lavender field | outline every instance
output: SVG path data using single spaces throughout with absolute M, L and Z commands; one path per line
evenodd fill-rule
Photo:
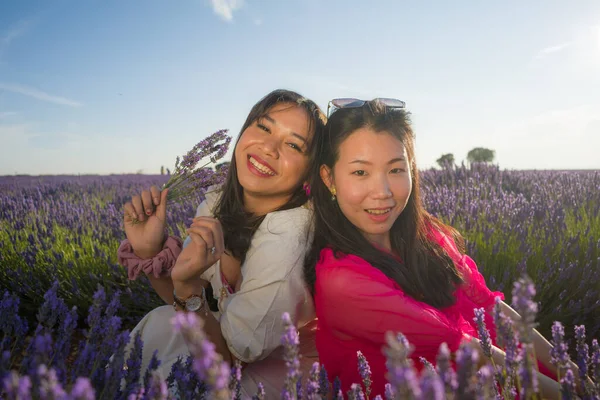
M 3 295 L 0 311 L 16 317 L 1 324 L 5 336 L 0 347 L 12 349 L 5 353 L 7 365 L 18 365 L 38 382 L 72 382 L 72 391 L 83 390 L 90 381 L 81 381 L 82 388 L 77 386 L 76 377 L 85 370 L 95 388 L 108 388 L 111 379 L 96 366 L 98 358 L 108 364 L 114 347 L 122 349 L 127 339 L 126 329 L 130 329 L 147 312 L 162 303 L 145 279 L 128 282 L 126 271 L 116 263 L 116 250 L 123 237 L 121 206 L 134 194 L 154 184 L 160 185 L 166 181 L 165 176 L 122 176 L 0 177 L 0 291 Z M 421 176 L 426 207 L 432 213 L 461 231 L 467 240 L 468 253 L 474 258 L 492 289 L 504 291 L 509 303 L 515 282 L 525 273 L 532 278 L 537 290 L 536 301 L 541 304 L 537 315 L 538 327 L 546 337 L 552 337 L 551 327 L 554 321 L 561 321 L 574 360 L 586 336 L 596 357 L 600 357 L 600 349 L 590 339 L 600 335 L 600 171 L 503 171 L 493 166 L 480 165 L 468 168 L 422 171 Z M 201 194 L 188 204 L 170 206 L 168 221 L 170 233 L 181 235 L 201 198 Z M 45 362 L 41 354 L 63 354 L 49 361 L 58 375 L 48 375 L 48 371 L 30 369 Z M 77 337 L 61 334 L 63 328 L 72 333 L 75 326 L 90 329 L 81 345 L 77 346 Z M 42 327 L 60 326 L 51 330 L 56 337 L 55 350 L 49 351 L 52 340 L 43 335 Z M 36 337 L 30 341 L 5 342 L 8 337 L 19 337 L 19 331 Z M 576 325 L 585 325 L 587 330 L 577 340 L 573 337 Z M 203 385 L 199 380 L 179 387 L 179 391 Z M 147 389 L 159 381 L 148 375 L 145 379 Z M 112 338 L 110 347 L 104 349 L 103 341 L 92 337 Z M 97 398 L 108 398 L 119 388 L 114 388 Z M 125 375 L 123 379 L 133 382 L 137 375 Z M 26 355 L 21 363 L 17 355 L 21 350 Z M 14 388 L 20 387 L 22 382 L 15 378 Z M 169 387 L 178 386 L 172 376 Z M 26 329 L 38 325 L 35 333 Z M 134 385 L 130 392 L 140 389 Z
M 421 173 L 425 202 L 428 210 L 461 231 L 467 239 L 468 253 L 474 258 L 491 287 L 505 292 L 510 301 L 510 288 L 520 273 L 527 272 L 537 286 L 541 308 L 538 321 L 543 332 L 549 334 L 552 321 L 559 320 L 567 326 L 585 324 L 591 337 L 600 331 L 600 171 L 563 172 L 557 171 L 503 171 L 491 165 L 471 168 L 460 167 L 452 170 L 428 170 Z M 162 303 L 145 280 L 129 282 L 124 269 L 116 264 L 116 248 L 124 237 L 121 207 L 132 195 L 153 184 L 162 184 L 167 180 L 165 176 L 118 176 L 4 177 L 0 180 L 0 287 L 20 296 L 22 312 L 33 320 L 46 292 L 56 279 L 60 284 L 59 294 L 69 306 L 75 305 L 82 314 L 91 306 L 94 292 L 100 284 L 109 296 L 119 290 L 123 306 L 120 312 L 126 326 L 132 326 L 148 311 Z M 181 235 L 201 196 L 186 205 L 171 205 L 168 218 L 170 232 Z

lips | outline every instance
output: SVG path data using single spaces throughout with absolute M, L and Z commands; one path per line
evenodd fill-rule
M 248 158 L 249 164 L 262 174 L 266 175 L 273 176 L 277 175 L 276 171 L 271 167 L 268 163 L 257 156 L 250 154 L 252 155 L 248 155 Z

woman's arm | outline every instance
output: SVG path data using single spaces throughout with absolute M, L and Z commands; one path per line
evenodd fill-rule
M 203 329 L 208 339 L 215 345 L 215 349 L 223 358 L 227 363 L 232 363 L 233 358 L 229 350 L 227 342 L 222 334 L 221 327 L 219 322 L 208 309 L 208 305 L 206 303 L 203 308 L 199 313 L 199 316 L 203 319 L 204 323 Z M 196 282 L 197 283 L 187 284 L 175 282 L 174 287 L 178 297 L 182 298 L 186 298 L 193 294 L 199 295 L 202 291 L 202 289 L 208 287 L 209 282 L 201 279 Z M 171 299 L 173 293 L 171 290 Z

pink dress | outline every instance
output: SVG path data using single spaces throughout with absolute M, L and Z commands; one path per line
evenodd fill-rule
M 440 345 L 445 341 L 452 352 L 456 351 L 464 338 L 477 337 L 476 325 L 474 321 L 474 308 L 483 308 L 492 311 L 496 295 L 503 300 L 505 296 L 500 292 L 492 292 L 487 286 L 475 263 L 470 257 L 460 254 L 454 243 L 449 237 L 438 232 L 433 234 L 435 240 L 443 246 L 462 274 L 465 281 L 455 292 L 456 301 L 454 305 L 443 309 L 437 309 L 406 295 L 396 283 L 363 259 L 353 255 L 346 255 L 336 260 L 331 249 L 322 249 L 320 260 L 316 266 L 315 303 L 318 325 L 316 336 L 316 344 L 321 362 L 325 367 L 331 380 L 339 376 L 344 394 L 352 383 L 362 383 L 357 366 L 357 350 L 361 351 L 369 362 L 372 373 L 372 395 L 384 394 L 386 366 L 382 349 L 385 344 L 386 331 L 402 332 L 416 349 L 412 355 L 416 367 L 421 368 L 420 356 L 434 364 Z M 486 318 L 486 324 L 495 345 L 495 327 L 491 313 Z

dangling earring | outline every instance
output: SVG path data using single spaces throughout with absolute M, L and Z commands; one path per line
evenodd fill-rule
M 334 186 L 331 190 L 331 194 L 332 194 L 331 200 L 334 201 L 336 200 L 336 196 L 337 192 Z

